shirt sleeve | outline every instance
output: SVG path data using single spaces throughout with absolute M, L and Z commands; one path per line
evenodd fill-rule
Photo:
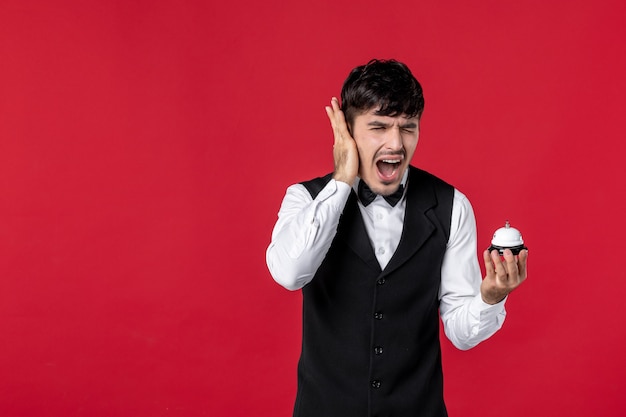
M 495 305 L 486 304 L 482 299 L 480 292 L 480 287 L 482 279 L 477 257 L 476 222 L 471 204 L 463 194 L 455 189 L 450 236 L 442 267 L 440 295 L 440 312 L 446 336 L 458 348 L 462 350 L 470 349 L 491 336 L 500 329 L 504 321 L 506 314 L 504 306 L 506 299 Z
M 273 230 L 270 244 L 266 252 L 266 260 L 268 268 L 274 280 L 279 284 L 289 290 L 296 290 L 303 287 L 312 280 L 328 251 L 336 233 L 340 217 L 351 191 L 351 186 L 343 182 L 331 179 L 314 200 L 304 186 L 300 184 L 293 185 L 288 188 L 280 208 L 277 222 Z

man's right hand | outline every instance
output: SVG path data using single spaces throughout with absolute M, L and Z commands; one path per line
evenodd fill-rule
M 331 100 L 331 106 L 326 106 L 325 109 L 331 123 L 334 135 L 334 145 L 333 149 L 334 165 L 334 170 L 333 179 L 344 182 L 352 186 L 358 174 L 359 162 L 358 152 L 355 140 L 352 137 L 348 129 L 344 114 L 340 108 L 337 98 L 333 97 Z

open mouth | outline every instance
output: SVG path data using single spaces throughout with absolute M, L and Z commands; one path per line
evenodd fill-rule
M 377 160 L 376 165 L 379 173 L 381 177 L 387 179 L 391 179 L 396 176 L 397 173 L 401 164 L 401 160 L 388 159 L 382 159 L 378 161 Z

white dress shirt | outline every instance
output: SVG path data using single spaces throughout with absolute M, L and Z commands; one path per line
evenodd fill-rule
M 289 187 L 281 206 L 266 255 L 267 265 L 272 276 L 277 283 L 290 290 L 300 289 L 311 281 L 326 255 L 336 233 L 340 217 L 350 194 L 351 188 L 348 184 L 331 179 L 314 200 L 303 185 L 296 184 Z M 468 200 L 462 193 L 455 189 L 454 193 L 450 234 L 442 265 L 439 295 L 440 301 L 440 313 L 446 335 L 457 348 L 467 350 L 493 335 L 503 324 L 506 313 L 504 306 L 505 300 L 495 305 L 485 304 L 480 294 L 481 274 L 477 259 L 476 229 L 474 213 Z M 358 203 L 369 238 L 381 268 L 384 269 L 398 246 L 402 232 L 406 200 L 406 194 L 393 208 L 380 195 L 366 207 Z M 403 177 L 403 185 L 407 180 L 408 170 Z M 355 193 L 358 183 L 358 178 L 353 186 Z

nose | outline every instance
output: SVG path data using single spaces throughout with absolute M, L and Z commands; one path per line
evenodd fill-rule
M 386 146 L 391 150 L 397 151 L 403 149 L 403 141 L 400 127 L 395 127 L 389 130 L 389 134 L 387 140 Z

